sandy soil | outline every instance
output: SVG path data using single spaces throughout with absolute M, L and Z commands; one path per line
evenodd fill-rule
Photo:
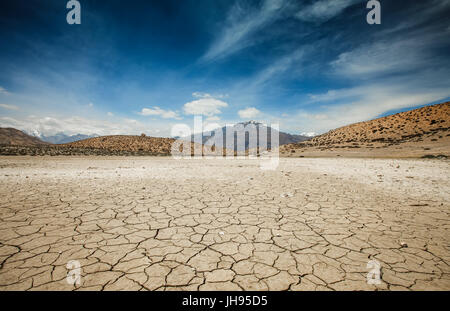
M 378 142 L 372 143 L 337 143 L 331 146 L 321 146 L 297 148 L 290 145 L 286 145 L 281 147 L 280 155 L 284 157 L 338 157 L 375 158 L 421 158 L 429 156 L 450 158 L 450 133 L 434 133 L 427 136 L 418 137 L 411 141 L 390 145 Z
M 450 168 L 448 160 L 411 160 L 320 158 L 282 158 L 277 171 L 261 171 L 256 160 L 174 160 L 170 158 L 92 157 L 0 157 L 0 290 L 119 290 L 356 290 L 450 290 Z M 81 285 L 69 285 L 66 280 L 69 260 L 78 260 L 81 265 Z M 381 285 L 368 285 L 368 260 L 377 260 L 381 266 Z

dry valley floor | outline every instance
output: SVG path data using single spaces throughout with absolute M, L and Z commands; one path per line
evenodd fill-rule
M 276 171 L 260 171 L 257 160 L 176 160 L 169 158 L 133 157 L 0 157 L 0 290 L 328 290 L 450 290 L 450 166 L 447 160 L 411 160 L 320 158 L 282 158 Z M 78 260 L 81 265 L 81 285 L 69 285 L 66 280 L 69 260 Z M 367 284 L 368 263 L 372 259 L 381 264 L 381 285 Z

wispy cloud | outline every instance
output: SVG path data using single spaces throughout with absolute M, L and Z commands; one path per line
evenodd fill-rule
M 9 94 L 9 92 L 4 88 L 0 86 L 0 94 Z
M 220 117 L 216 116 L 210 116 L 212 117 L 207 117 L 206 120 L 207 121 L 211 122 L 216 121 L 220 121 Z
M 213 95 L 208 93 L 200 92 L 195 92 L 191 95 L 195 98 L 216 98 L 221 99 L 226 98 L 229 96 L 226 94 L 213 94 Z
M 251 36 L 255 33 L 276 20 L 280 16 L 285 0 L 265 0 L 260 8 L 244 6 L 243 2 L 239 1 L 238 0 L 229 13 L 225 27 L 219 37 L 214 41 L 212 45 L 203 57 L 203 61 L 210 61 L 225 56 L 229 55 L 246 47 L 251 44 Z
M 434 57 L 430 50 L 434 46 L 440 42 L 445 43 L 434 35 L 429 35 L 425 37 L 410 36 L 407 38 L 399 38 L 396 40 L 390 40 L 380 41 L 367 45 L 363 45 L 353 50 L 340 54 L 336 60 L 331 63 L 334 70 L 339 74 L 351 77 L 361 76 L 366 79 L 372 77 L 394 73 L 398 74 L 402 73 L 411 72 L 421 69 L 425 66 L 429 68 L 435 66 L 438 59 Z
M 14 105 L 4 104 L 0 104 L 0 108 L 6 109 L 9 110 L 19 110 L 19 107 Z
M 241 119 L 246 119 L 253 118 L 257 116 L 261 113 L 257 108 L 253 107 L 249 107 L 238 111 L 238 114 Z
M 264 83 L 270 80 L 274 77 L 282 74 L 289 70 L 289 71 L 293 72 L 298 71 L 300 63 L 306 53 L 307 47 L 301 47 L 279 58 L 260 71 L 254 76 L 250 79 L 252 80 L 251 85 L 256 86 Z M 296 68 L 296 70 L 292 69 Z
M 156 106 L 152 108 L 143 108 L 139 114 L 143 116 L 161 116 L 162 118 L 169 119 L 181 119 L 177 112 L 170 110 L 166 110 L 162 109 Z
M 396 32 L 382 33 L 375 33 L 372 38 L 374 42 L 361 44 L 354 48 L 338 54 L 334 60 L 329 63 L 327 78 L 345 80 L 352 86 L 341 88 L 333 88 L 326 91 L 309 95 L 308 108 L 301 110 L 294 116 L 286 118 L 286 122 L 305 131 L 321 132 L 352 123 L 372 119 L 388 112 L 406 108 L 412 108 L 432 103 L 446 100 L 450 97 L 449 80 L 450 72 L 446 58 L 440 57 L 441 51 L 450 45 L 450 38 L 444 32 L 438 31 L 439 27 L 444 28 L 442 24 L 434 24 L 434 28 L 405 29 L 401 30 L 395 25 Z M 428 19 L 432 18 L 435 11 L 427 11 Z M 407 23 L 406 19 L 401 23 Z
M 310 22 L 323 22 L 328 20 L 338 15 L 342 12 L 348 7 L 358 2 L 363 2 L 360 0 L 319 0 L 306 7 L 302 8 L 295 16 L 299 19 L 303 21 Z
M 444 12 L 450 8 L 450 0 L 430 0 L 428 1 L 417 1 L 414 6 L 404 6 L 403 8 L 405 15 L 411 17 L 405 19 L 400 20 L 398 24 L 394 27 L 387 29 L 379 34 L 386 35 L 390 35 L 388 34 L 406 30 L 421 25 L 428 25 L 422 28 L 423 30 L 427 30 L 427 28 L 436 26 L 435 22 L 439 20 L 434 18 L 438 14 Z M 444 28 L 448 27 L 448 23 L 446 19 L 442 20 Z M 439 25 L 440 22 L 437 23 Z

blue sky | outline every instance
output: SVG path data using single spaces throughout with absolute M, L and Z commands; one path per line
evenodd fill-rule
M 279 122 L 281 130 L 297 134 L 305 132 L 321 133 L 346 124 L 370 119 L 393 112 L 447 100 L 450 96 L 450 0 L 413 1 L 407 0 L 381 0 L 381 25 L 367 25 L 367 1 L 349 0 L 266 0 L 254 1 L 206 0 L 122 1 L 81 0 L 81 25 L 68 25 L 66 21 L 66 1 L 9 0 L 0 2 L 0 127 L 9 126 L 50 135 L 60 132 L 68 134 L 138 134 L 143 132 L 153 136 L 169 136 L 171 127 L 179 122 L 192 125 L 193 115 L 203 115 L 207 128 L 252 119 L 268 123 Z

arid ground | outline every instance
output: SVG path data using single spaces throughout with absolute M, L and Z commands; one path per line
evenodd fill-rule
M 324 158 L 282 158 L 276 171 L 261 171 L 256 160 L 177 160 L 159 157 L 0 157 L 0 290 L 248 290 L 450 290 L 450 166 L 448 160 L 412 160 Z M 66 280 L 69 260 L 78 260 L 81 265 L 81 285 L 69 285 Z M 377 260 L 381 266 L 381 285 L 368 285 L 368 260 Z

